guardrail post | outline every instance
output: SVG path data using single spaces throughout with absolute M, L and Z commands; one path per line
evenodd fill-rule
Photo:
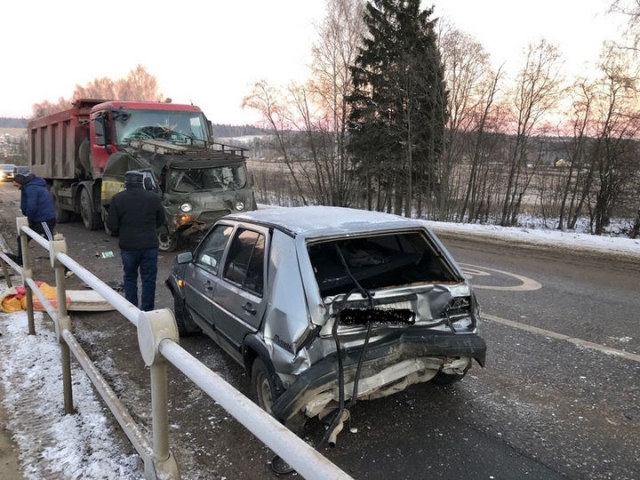
M 64 409 L 65 414 L 74 414 L 71 372 L 71 357 L 69 347 L 64 340 L 62 333 L 65 330 L 71 331 L 71 322 L 67 312 L 66 297 L 66 286 L 64 272 L 64 266 L 57 258 L 57 253 L 66 253 L 67 250 L 66 241 L 61 235 L 56 235 L 55 240 L 49 242 L 51 265 L 55 273 L 56 291 L 58 316 L 54 322 L 56 330 L 57 339 L 60 345 L 61 353 L 63 383 Z
M 17 232 L 21 247 L 22 259 L 23 264 L 22 269 L 23 284 L 25 288 L 26 301 L 27 305 L 28 331 L 28 335 L 35 335 L 35 326 L 33 304 L 33 293 L 31 288 L 26 280 L 32 278 L 32 270 L 28 250 L 27 234 L 22 231 L 22 227 L 29 227 L 28 220 L 25 216 L 16 218 Z
M 175 458 L 169 448 L 168 429 L 167 370 L 166 361 L 159 351 L 159 345 L 161 341 L 168 339 L 178 343 L 178 332 L 173 313 L 168 309 L 140 312 L 138 323 L 138 340 L 142 356 L 146 366 L 150 367 L 151 375 L 153 454 L 152 465 L 145 464 L 145 476 L 149 478 L 176 479 L 180 478 L 178 467 Z
M 3 258 L 0 258 L 0 263 L 2 267 L 2 271 L 8 288 L 10 288 L 13 286 L 11 280 L 8 267 L 7 268 L 7 264 Z

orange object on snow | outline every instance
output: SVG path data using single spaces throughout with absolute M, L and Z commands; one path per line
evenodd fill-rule
M 17 286 L 7 290 L 0 295 L 0 308 L 4 311 L 9 313 L 18 311 L 22 309 L 27 309 L 27 303 L 26 288 L 23 286 Z M 44 282 L 36 281 L 35 283 L 54 308 L 58 307 L 56 288 Z M 33 308 L 37 311 L 46 311 L 39 298 L 33 293 Z M 67 305 L 71 302 L 67 295 L 66 300 Z

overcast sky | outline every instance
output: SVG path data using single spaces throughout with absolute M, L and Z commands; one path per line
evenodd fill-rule
M 71 96 L 76 84 L 84 85 L 101 76 L 119 80 L 140 63 L 157 78 L 162 93 L 177 102 L 198 104 L 213 122 L 235 124 L 253 123 L 258 118 L 255 112 L 241 108 L 241 103 L 255 82 L 264 79 L 275 85 L 307 79 L 311 47 L 325 12 L 326 0 L 249 0 L 227 1 L 185 0 L 178 2 L 139 0 L 111 0 L 107 3 L 75 0 L 7 0 L 0 5 L 0 44 L 3 54 L 0 76 L 0 117 L 30 117 L 33 104 Z M 604 14 L 609 0 L 539 0 L 535 2 L 507 0 L 434 0 L 423 4 L 436 6 L 436 16 L 446 17 L 462 30 L 475 36 L 493 56 L 496 63 L 516 63 L 525 45 L 544 37 L 560 45 L 575 66 L 597 59 L 602 41 L 615 34 L 614 21 Z

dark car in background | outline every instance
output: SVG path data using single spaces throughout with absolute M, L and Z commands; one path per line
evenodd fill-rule
M 166 282 L 174 297 L 175 316 L 180 336 L 203 331 L 251 374 L 252 390 L 258 404 L 298 434 L 307 418 L 333 419 L 330 428 L 337 433 L 348 416 L 347 410 L 355 401 L 391 395 L 419 382 L 450 384 L 463 378 L 475 361 L 483 367 L 487 346 L 477 331 L 481 313 L 471 286 L 444 246 L 422 221 L 382 213 L 345 208 L 319 207 L 272 208 L 224 216 L 208 232 L 194 251 L 177 254 L 172 273 Z
M 13 164 L 0 164 L 0 181 L 12 181 L 15 175 L 16 169 L 17 171 L 17 166 Z

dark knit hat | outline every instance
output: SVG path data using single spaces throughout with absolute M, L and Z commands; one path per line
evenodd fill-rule
M 14 177 L 13 181 L 21 185 L 23 185 L 30 181 L 33 177 L 34 175 L 27 169 L 29 168 L 22 167 L 18 167 L 18 168 L 14 176 Z
M 143 178 L 144 178 L 142 173 L 137 171 L 127 171 L 125 174 L 125 187 L 134 186 L 143 186 Z

